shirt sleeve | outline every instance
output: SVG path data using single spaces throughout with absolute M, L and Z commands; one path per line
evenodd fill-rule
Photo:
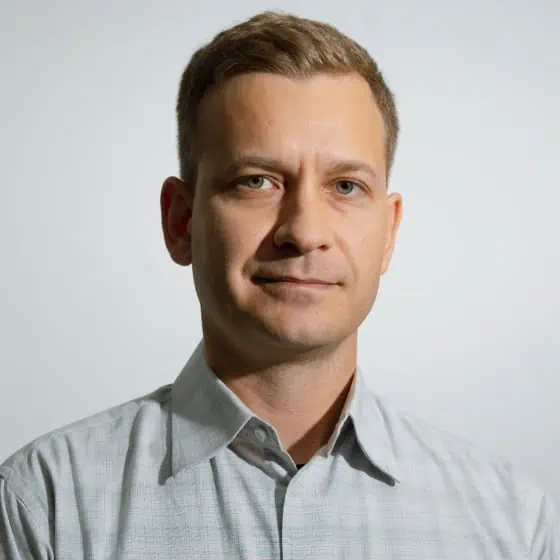
M 48 535 L 48 522 L 41 524 L 33 515 L 30 509 L 23 500 L 10 486 L 9 477 L 5 477 L 4 473 L 0 470 L 0 560 L 52 560 L 54 556 L 44 537 L 45 530 Z

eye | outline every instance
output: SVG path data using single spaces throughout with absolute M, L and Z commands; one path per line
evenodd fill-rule
M 267 177 L 259 175 L 254 175 L 250 176 L 244 177 L 238 180 L 236 184 L 247 186 L 251 190 L 266 190 L 263 188 L 267 183 L 271 186 L 273 186 L 271 181 Z
M 356 183 L 352 181 L 346 180 L 341 180 L 336 183 L 336 187 L 339 194 L 346 195 L 352 194 L 356 189 L 361 189 L 361 187 Z

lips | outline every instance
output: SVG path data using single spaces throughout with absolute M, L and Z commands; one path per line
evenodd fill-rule
M 335 283 L 316 278 L 300 278 L 288 276 L 255 276 L 253 280 L 257 283 L 274 283 L 285 282 L 297 284 L 310 285 L 332 285 Z

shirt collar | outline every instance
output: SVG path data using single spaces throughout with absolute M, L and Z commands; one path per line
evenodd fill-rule
M 232 442 L 251 419 L 258 417 L 216 375 L 206 363 L 203 339 L 198 345 L 172 386 L 171 393 L 171 416 L 172 474 L 176 474 L 181 470 L 216 455 L 218 451 Z M 352 420 L 359 446 L 369 461 L 391 478 L 398 482 L 399 476 L 388 419 L 380 407 L 378 399 L 365 384 L 362 371 L 358 367 L 339 421 L 326 448 L 331 452 L 349 418 Z
M 358 365 L 356 372 L 352 398 L 348 408 L 348 416 L 352 419 L 358 443 L 362 451 L 369 461 L 396 482 L 401 482 L 400 470 L 395 452 L 395 441 L 394 418 L 386 405 L 382 404 L 379 398 L 366 384 L 363 372 Z

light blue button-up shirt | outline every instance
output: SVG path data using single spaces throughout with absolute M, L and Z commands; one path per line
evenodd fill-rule
M 0 559 L 120 559 L 135 560 L 208 559 L 295 560 L 360 559 L 439 560 L 560 559 L 560 524 L 549 496 L 504 461 L 494 458 L 468 443 L 407 414 L 398 412 L 365 385 L 362 372 L 358 369 L 341 417 L 328 443 L 300 471 L 283 448 L 274 427 L 260 420 L 207 367 L 201 342 L 173 385 L 42 436 L 10 457 L 0 468 Z

